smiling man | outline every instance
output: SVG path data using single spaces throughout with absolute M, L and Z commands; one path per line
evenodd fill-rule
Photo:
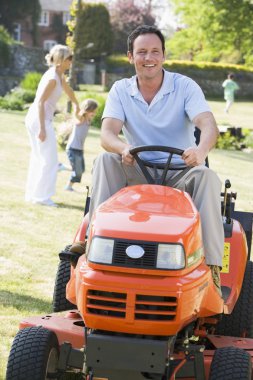
M 96 159 L 93 170 L 93 181 L 90 212 L 90 217 L 99 204 L 123 187 L 147 182 L 130 153 L 132 147 L 144 145 L 164 145 L 184 150 L 182 157 L 173 158 L 175 164 L 183 162 L 190 168 L 173 186 L 190 194 L 196 206 L 200 213 L 202 226 L 206 262 L 211 268 L 214 282 L 220 294 L 220 278 L 219 273 L 222 263 L 224 236 L 220 205 L 220 198 L 221 182 L 215 173 L 204 165 L 205 160 L 211 148 L 215 145 L 218 135 L 217 125 L 200 87 L 191 79 L 180 74 L 169 72 L 163 69 L 163 64 L 165 60 L 165 42 L 162 33 L 156 27 L 144 25 L 134 30 L 128 38 L 128 54 L 129 62 L 135 66 L 136 75 L 129 79 L 123 79 L 116 82 L 110 90 L 102 118 L 101 141 L 103 147 L 107 152 L 103 153 Z M 145 152 L 144 157 L 145 161 L 162 163 L 167 159 L 162 152 Z M 201 130 L 200 144 L 196 145 L 194 136 L 195 126 Z M 167 183 L 175 175 L 175 171 L 168 171 Z M 124 141 L 120 136 L 121 130 L 125 137 Z

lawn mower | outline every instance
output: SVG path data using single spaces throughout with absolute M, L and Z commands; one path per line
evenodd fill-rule
M 186 192 L 164 185 L 168 170 L 179 169 L 172 164 L 172 157 L 184 153 L 180 149 L 157 146 L 133 148 L 131 151 L 147 180 L 147 184 L 126 187 L 120 190 L 97 208 L 90 223 L 88 213 L 84 216 L 73 242 L 85 242 L 80 250 L 73 251 L 68 245 L 60 254 L 60 262 L 54 294 L 54 313 L 38 317 L 25 318 L 20 324 L 20 329 L 13 342 L 8 361 L 6 380 L 38 380 L 71 378 L 91 380 L 142 380 L 149 379 L 172 380 L 176 379 L 217 380 L 248 380 L 252 378 L 253 334 L 253 264 L 250 260 L 252 233 L 252 213 L 235 211 L 234 206 L 236 194 L 230 191 L 230 181 L 226 181 L 224 191 L 221 195 L 221 212 L 223 216 L 225 234 L 223 268 L 221 273 L 222 297 L 218 293 L 213 282 L 211 272 L 204 259 L 200 217 L 190 197 Z M 154 164 L 156 176 L 151 175 L 149 165 L 140 154 L 144 151 L 166 152 L 168 157 L 165 165 Z M 189 169 L 181 166 L 182 171 Z

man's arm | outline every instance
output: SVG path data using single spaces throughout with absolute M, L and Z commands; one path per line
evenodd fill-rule
M 199 146 L 195 147 L 191 147 L 186 149 L 182 157 L 185 161 L 188 166 L 195 166 L 203 164 L 209 152 L 215 144 L 219 135 L 219 131 L 215 120 L 213 114 L 210 112 L 204 112 L 199 114 L 193 119 L 193 123 L 201 130 Z
M 101 133 L 101 144 L 104 149 L 109 152 L 120 154 L 122 157 L 122 162 L 127 165 L 133 165 L 134 160 L 133 156 L 128 152 L 131 146 L 123 141 L 119 136 L 120 131 L 122 130 L 123 124 L 121 120 L 113 118 L 104 118 L 102 122 Z

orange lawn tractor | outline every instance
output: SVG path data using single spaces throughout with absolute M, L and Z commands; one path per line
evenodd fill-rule
M 252 236 L 252 213 L 234 211 L 235 193 L 229 192 L 230 182 L 226 182 L 221 204 L 225 234 L 223 270 L 221 275 L 222 298 L 214 286 L 210 269 L 205 263 L 199 214 L 188 193 L 164 185 L 168 170 L 179 169 L 171 164 L 173 155 L 182 155 L 183 151 L 173 148 L 153 146 L 135 148 L 131 151 L 149 183 L 123 188 L 98 207 L 88 228 L 88 214 L 85 215 L 74 240 L 86 242 L 85 249 L 74 251 L 68 247 L 60 253 L 60 263 L 54 297 L 54 310 L 63 312 L 24 319 L 14 340 L 8 360 L 6 380 L 37 380 L 70 378 L 92 380 L 142 380 L 149 379 L 172 380 L 176 379 L 217 380 L 250 380 L 252 376 L 253 336 L 253 264 L 250 260 L 250 251 Z M 154 164 L 155 176 L 151 175 L 150 164 L 141 158 L 141 151 L 168 152 L 167 164 L 163 165 Z M 181 167 L 183 172 L 189 168 Z

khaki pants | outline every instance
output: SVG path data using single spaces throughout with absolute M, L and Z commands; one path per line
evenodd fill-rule
M 210 169 L 204 166 L 198 166 L 191 169 L 181 178 L 175 183 L 174 187 L 187 192 L 191 195 L 194 203 L 200 214 L 202 227 L 202 233 L 205 252 L 205 257 L 207 265 L 213 265 L 222 266 L 222 262 L 224 242 L 224 233 L 221 212 L 221 203 L 220 198 L 221 182 L 216 174 Z M 93 169 L 92 189 L 90 209 L 90 218 L 98 206 L 123 187 L 139 184 L 145 184 L 147 182 L 138 166 L 127 166 L 121 163 L 121 155 L 106 152 L 99 155 L 95 161 Z M 168 180 L 175 175 L 175 171 L 168 172 Z

